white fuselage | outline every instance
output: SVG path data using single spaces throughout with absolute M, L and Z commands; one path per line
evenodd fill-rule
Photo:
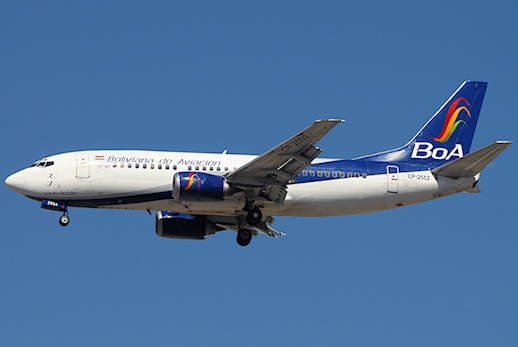
M 178 172 L 195 171 L 218 175 L 224 175 L 253 160 L 256 156 L 244 155 L 123 150 L 117 151 L 94 150 L 60 154 L 48 157 L 43 161 L 47 164 L 30 167 L 10 176 L 11 187 L 19 193 L 38 200 L 65 201 L 69 206 L 145 210 L 158 210 L 192 214 L 229 215 L 241 215 L 246 201 L 244 193 L 238 193 L 218 201 L 175 201 L 171 195 L 173 175 Z M 429 170 L 400 172 L 397 168 L 390 173 L 364 174 L 350 173 L 331 168 L 327 172 L 325 164 L 333 160 L 315 159 L 313 165 L 322 164 L 313 172 L 315 180 L 307 180 L 312 170 L 309 166 L 303 173 L 306 178 L 302 183 L 295 182 L 288 184 L 286 199 L 283 204 L 274 203 L 265 198 L 258 198 L 255 203 L 266 216 L 335 216 L 370 212 L 398 207 L 420 202 L 470 189 L 476 181 L 475 177 L 454 179 L 434 176 Z

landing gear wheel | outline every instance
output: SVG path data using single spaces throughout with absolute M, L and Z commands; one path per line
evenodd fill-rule
M 241 246 L 247 246 L 250 242 L 252 238 L 252 234 L 250 230 L 246 229 L 240 229 L 237 234 L 237 238 L 236 239 L 237 243 Z
M 59 224 L 64 227 L 68 225 L 70 220 L 69 216 L 65 214 L 64 214 L 60 217 L 59 222 Z
M 247 223 L 251 225 L 257 225 L 261 222 L 262 218 L 262 213 L 259 208 L 255 207 L 248 211 L 246 218 Z

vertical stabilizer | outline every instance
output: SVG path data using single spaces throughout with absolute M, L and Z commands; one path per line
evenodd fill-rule
M 426 165 L 436 167 L 452 160 L 460 158 L 469 153 L 488 82 L 465 81 L 405 146 L 400 148 L 363 157 L 358 159 L 387 162 L 403 162 Z

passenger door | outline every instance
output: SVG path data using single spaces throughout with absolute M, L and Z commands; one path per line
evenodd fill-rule
M 90 173 L 89 154 L 87 153 L 79 153 L 77 154 L 76 155 L 76 178 L 81 179 L 86 179 L 90 178 Z
M 388 193 L 398 193 L 399 183 L 399 167 L 394 165 L 388 165 L 387 168 L 387 189 Z

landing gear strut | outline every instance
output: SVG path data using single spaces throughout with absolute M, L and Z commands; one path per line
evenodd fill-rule
M 237 234 L 237 238 L 236 239 L 237 243 L 241 246 L 247 246 L 250 242 L 252 238 L 252 233 L 250 230 L 246 229 L 240 229 Z
M 64 211 L 64 214 L 60 217 L 59 222 L 60 225 L 64 227 L 68 225 L 70 220 L 70 219 L 68 215 L 67 211 Z

